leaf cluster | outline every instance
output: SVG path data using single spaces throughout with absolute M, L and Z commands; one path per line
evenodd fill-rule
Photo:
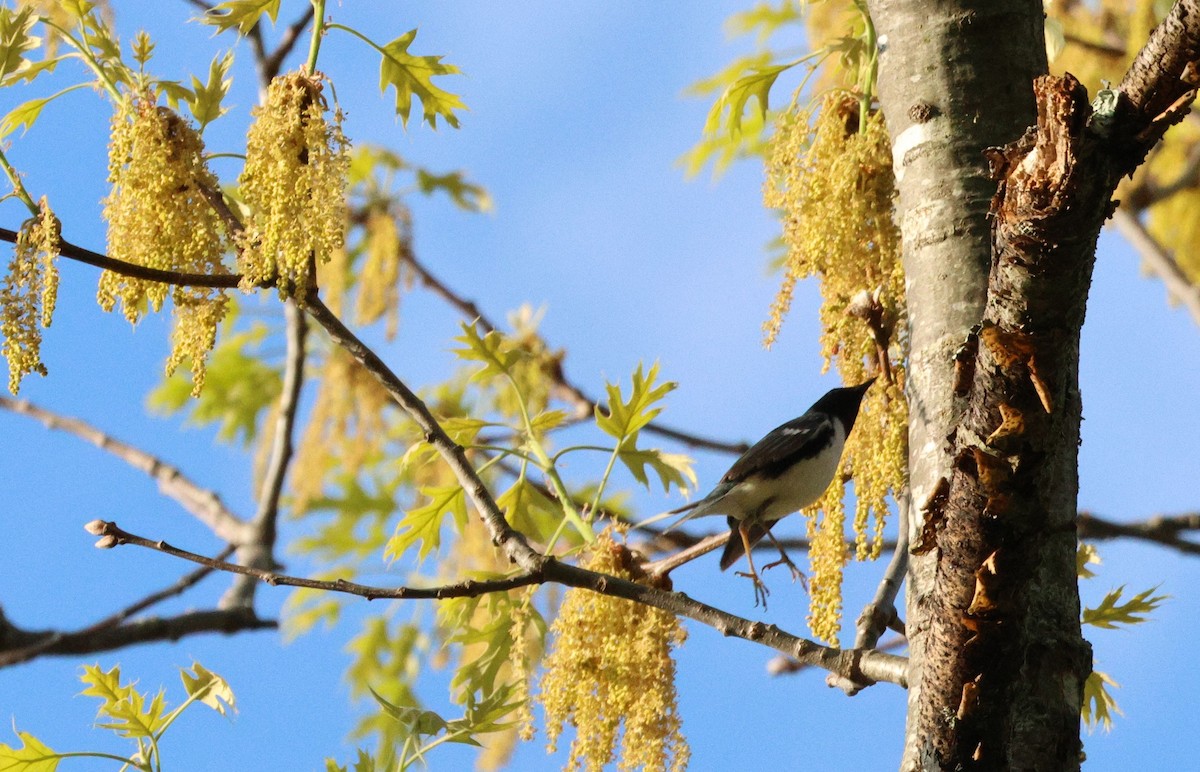
M 0 769 L 12 772 L 53 772 L 62 759 L 86 757 L 112 760 L 144 772 L 161 772 L 163 765 L 160 749 L 161 739 L 182 713 L 194 704 L 200 703 L 225 716 L 235 709 L 236 699 L 225 679 L 194 662 L 190 669 L 179 670 L 187 699 L 173 709 L 169 709 L 163 688 L 153 695 L 137 689 L 136 682 L 122 682 L 120 669 L 116 665 L 107 671 L 96 665 L 85 665 L 81 680 L 86 687 L 81 695 L 97 698 L 100 702 L 96 726 L 124 739 L 132 741 L 133 751 L 126 757 L 101 752 L 57 752 L 30 733 L 17 732 L 22 746 L 14 747 L 0 743 Z

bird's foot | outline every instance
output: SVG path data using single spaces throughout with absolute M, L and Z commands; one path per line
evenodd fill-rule
M 761 604 L 765 612 L 767 606 L 767 597 L 769 594 L 769 590 L 756 571 L 746 572 L 737 571 L 736 575 L 748 578 L 752 580 L 754 586 L 755 598 L 755 607 Z
M 793 582 L 798 580 L 807 593 L 808 588 L 806 576 L 787 555 L 781 552 L 781 559 L 764 565 L 762 570 L 765 571 L 780 565 L 786 565 L 789 569 L 791 573 Z

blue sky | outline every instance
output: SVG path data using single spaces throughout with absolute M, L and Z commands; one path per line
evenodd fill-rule
M 377 59 L 346 35 L 331 35 L 322 49 L 322 67 L 334 80 L 352 141 L 382 144 L 435 171 L 462 169 L 492 192 L 497 209 L 485 216 L 462 214 L 443 199 L 413 200 L 417 255 L 446 281 L 497 319 L 526 301 L 546 310 L 543 331 L 552 345 L 566 347 L 568 375 L 595 394 L 606 380 L 625 380 L 639 362 L 659 361 L 665 376 L 680 383 L 664 416 L 673 424 L 731 439 L 752 439 L 802 411 L 834 382 L 821 376 L 814 286 L 802 286 L 778 344 L 769 353 L 760 346 L 760 326 L 778 282 L 767 273 L 764 246 L 776 233 L 761 205 L 761 170 L 751 163 L 735 168 L 719 181 L 685 179 L 675 160 L 697 139 L 708 105 L 681 92 L 746 48 L 725 38 L 720 24 L 740 3 L 354 3 L 330 4 L 333 15 L 382 41 L 419 26 L 414 52 L 443 54 L 466 74 L 443 81 L 469 105 L 461 130 L 398 125 L 377 86 Z M 11 621 L 28 628 L 82 626 L 188 570 L 165 556 L 137 550 L 96 551 L 80 526 L 96 516 L 201 552 L 212 540 L 144 477 L 91 447 L 15 416 L 0 413 L 0 494 L 8 533 L 0 552 L 0 602 Z M 1167 307 L 1161 285 L 1139 275 L 1136 257 L 1118 239 L 1104 237 L 1082 343 L 1083 438 L 1080 506 L 1118 520 L 1195 509 L 1194 476 L 1199 441 L 1200 333 L 1184 312 Z M 241 710 L 233 722 L 196 710 L 171 731 L 164 752 L 172 770 L 319 770 L 324 756 L 350 760 L 345 643 L 356 628 L 346 625 L 286 643 L 274 633 L 202 637 L 88 657 L 179 697 L 177 670 L 195 659 L 231 680 Z M 851 699 L 826 688 L 818 672 L 774 679 L 763 672 L 772 652 L 695 625 L 679 655 L 681 708 L 696 770 L 776 768 L 826 770 L 893 769 L 902 738 L 904 694 L 881 684 Z M 250 512 L 249 458 L 203 431 L 146 414 L 144 395 L 156 384 L 167 349 L 165 324 L 151 317 L 135 329 L 95 307 L 95 269 L 64 263 L 61 303 L 43 352 L 52 376 L 27 380 L 20 396 L 93 423 L 185 469 L 241 512 Z M 1104 566 L 1083 588 L 1085 603 L 1124 583 L 1135 591 L 1156 585 L 1172 597 L 1150 623 L 1131 631 L 1094 632 L 1097 666 L 1122 684 L 1116 728 L 1086 737 L 1089 769 L 1182 768 L 1192 761 L 1193 697 L 1200 688 L 1190 649 L 1199 607 L 1200 564 L 1148 546 L 1101 545 Z M 107 108 L 99 96 L 79 91 L 48 107 L 38 126 L 7 149 L 35 196 L 48 193 L 70 241 L 101 250 Z M 64 657 L 0 671 L 0 722 L 33 732 L 58 750 L 116 749 L 106 734 L 90 729 L 95 703 L 77 696 L 80 662 Z M 405 297 L 400 338 L 379 351 L 412 384 L 432 383 L 455 366 L 449 348 L 459 319 L 440 300 L 418 291 Z M 160 74 L 204 73 L 214 52 L 229 42 L 186 20 L 194 9 L 181 1 L 116 6 L 123 37 L 144 26 L 160 44 L 153 67 Z M 776 578 L 769 611 L 755 610 L 745 581 L 718 571 L 711 556 L 676 572 L 676 587 L 723 608 L 803 634 L 806 598 L 800 588 Z M 234 112 L 208 131 L 210 150 L 236 150 L 255 91 L 248 54 L 235 70 Z M 849 623 L 870 596 L 882 565 L 850 565 L 846 597 Z M 514 769 L 560 769 L 538 741 L 520 749 Z M 228 582 L 212 577 L 175 610 L 215 601 Z M 701 487 L 716 481 L 730 459 L 698 454 Z M 465 769 L 469 759 L 459 749 L 440 749 L 430 769 Z M 432 673 L 425 696 L 432 708 L 447 709 L 443 673 Z M 0 94 L 0 110 L 47 91 L 40 84 Z M 18 203 L 0 203 L 0 225 L 14 229 L 26 215 Z M 288 591 L 263 588 L 262 614 L 277 612 Z M 648 515 L 673 503 L 656 492 L 637 499 Z M 288 0 L 282 17 L 298 15 L 306 3 Z M 301 574 L 313 567 L 291 556 L 288 569 Z M 227 179 L 237 173 L 234 161 L 216 167 Z M 62 769 L 109 769 L 83 761 Z

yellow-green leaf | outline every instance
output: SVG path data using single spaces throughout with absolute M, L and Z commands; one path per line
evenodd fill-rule
M 457 337 L 453 340 L 464 344 L 463 348 L 454 349 L 453 353 L 462 359 L 481 363 L 485 366 L 471 375 L 472 380 L 480 380 L 488 377 L 507 374 L 522 355 L 521 351 L 513 348 L 500 332 L 493 330 L 481 336 L 474 324 L 462 323 L 463 335 Z
M 414 96 L 421 101 L 424 117 L 433 129 L 437 129 L 437 119 L 440 115 L 455 129 L 461 124 L 454 110 L 465 110 L 466 106 L 458 96 L 440 88 L 431 81 L 433 77 L 461 73 L 456 66 L 442 62 L 442 56 L 414 56 L 408 52 L 408 48 L 414 40 L 418 30 L 414 29 L 385 45 L 381 50 L 380 87 L 384 93 L 390 85 L 396 91 L 396 111 L 406 127 L 412 108 L 412 100 Z
M 697 482 L 692 466 L 691 458 L 683 454 L 667 453 L 657 449 L 636 449 L 636 435 L 632 435 L 622 446 L 618 453 L 618 457 L 638 482 L 649 489 L 650 483 L 644 467 L 648 465 L 657 475 L 665 491 L 669 491 L 672 484 L 681 490 L 685 491 L 696 486 Z
M 1099 671 L 1093 671 L 1085 682 L 1082 718 L 1090 730 L 1098 726 L 1102 727 L 1105 731 L 1111 730 L 1113 722 L 1112 714 L 1123 715 L 1107 686 L 1119 689 L 1119 685 L 1106 674 Z
M 181 676 L 186 691 L 189 696 L 194 696 L 199 701 L 225 716 L 228 709 L 236 712 L 235 697 L 229 685 L 223 678 L 202 666 L 199 662 L 194 662 L 191 671 L 181 669 Z
M 651 407 L 654 403 L 662 399 L 677 386 L 674 382 L 656 383 L 659 368 L 656 362 L 645 375 L 640 363 L 632 378 L 632 389 L 629 399 L 625 400 L 618 385 L 606 384 L 608 400 L 603 410 L 598 405 L 595 411 L 596 424 L 600 429 L 621 441 L 635 434 L 661 412 L 661 408 Z
M 441 529 L 446 515 L 452 515 L 461 524 L 465 523 L 467 514 L 464 491 L 459 485 L 422 487 L 420 491 L 421 496 L 429 500 L 425 505 L 409 510 L 397 525 L 395 533 L 385 546 L 385 558 L 393 561 L 399 558 L 412 546 L 419 543 L 418 560 L 422 560 L 440 546 Z
M 28 732 L 16 732 L 22 743 L 21 747 L 14 748 L 6 744 L 0 743 L 0 772 L 55 772 L 62 757 Z
M 193 75 L 192 80 L 192 98 L 188 100 L 189 109 L 202 129 L 209 123 L 227 112 L 222 106 L 222 102 L 227 93 L 232 81 L 227 75 L 233 61 L 233 52 L 229 51 L 222 55 L 215 56 L 211 63 L 207 82 L 203 82 Z
M 1169 596 L 1152 594 L 1159 588 L 1156 586 L 1139 593 L 1124 603 L 1120 602 L 1124 591 L 1124 585 L 1107 594 L 1100 604 L 1094 608 L 1085 608 L 1082 615 L 1083 623 L 1106 629 L 1116 629 L 1118 625 L 1132 625 L 1147 621 L 1147 615 L 1163 603 Z
M 33 50 L 40 44 L 40 39 L 30 34 L 30 30 L 37 20 L 32 7 L 27 6 L 16 10 L 0 6 L 0 79 L 26 68 L 29 64 L 26 58 L 26 52 Z
M 486 189 L 479 185 L 467 181 L 462 171 L 454 171 L 439 176 L 421 168 L 416 168 L 418 189 L 424 194 L 430 195 L 436 192 L 445 192 L 459 208 L 469 211 L 480 212 L 489 212 L 492 208 L 492 200 Z
M 262 15 L 267 14 L 273 24 L 277 19 L 280 8 L 280 0 L 228 0 L 217 5 L 205 13 L 201 18 L 203 22 L 217 27 L 221 32 L 237 27 L 239 35 L 246 35 L 258 24 Z
M 1088 568 L 1088 565 L 1100 565 L 1102 561 L 1095 546 L 1090 544 L 1080 543 L 1077 550 L 1077 576 L 1082 579 L 1094 578 L 1096 574 Z

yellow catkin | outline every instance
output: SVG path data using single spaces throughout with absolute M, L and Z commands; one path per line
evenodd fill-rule
M 814 534 L 811 620 L 817 637 L 835 641 L 841 606 L 840 585 L 846 554 L 843 529 L 845 480 L 853 479 L 856 502 L 852 524 L 859 560 L 879 555 L 888 497 L 905 484 L 907 464 L 907 410 L 903 392 L 906 343 L 904 289 L 899 232 L 892 219 L 894 189 L 889 138 L 881 114 L 873 112 L 860 122 L 860 101 L 840 91 L 827 97 L 817 111 L 793 110 L 781 115 L 772 139 L 764 197 L 766 204 L 782 212 L 787 251 L 785 276 L 764 328 L 768 346 L 779 332 L 797 281 L 811 276 L 820 279 L 822 338 L 826 367 L 835 362 L 845 384 L 860 383 L 870 375 L 883 376 L 867 394 L 844 455 L 845 474 L 829 490 L 816 511 L 824 513 Z
M 673 615 L 657 609 L 581 589 L 567 591 L 559 615 L 553 625 L 553 644 L 546 661 L 539 697 L 545 710 L 549 748 L 553 753 L 566 725 L 576 728 L 566 769 L 597 772 L 615 759 L 619 770 L 683 770 L 691 753 L 682 735 L 674 685 L 675 665 L 670 652 L 686 638 L 683 627 Z M 585 567 L 634 581 L 627 550 L 614 542 L 608 530 L 597 539 Z
M 217 179 L 206 166 L 203 141 L 192 126 L 169 109 L 157 105 L 154 92 L 142 91 L 132 95 L 120 104 L 113 118 L 109 150 L 109 179 L 111 190 L 104 203 L 104 215 L 108 223 L 108 252 L 111 257 L 131 264 L 168 271 L 207 274 L 228 274 L 221 260 L 227 244 L 221 219 L 209 200 L 219 189 Z M 172 351 L 166 363 L 169 376 L 182 361 L 191 360 L 194 396 L 203 385 L 206 359 L 226 310 L 224 291 L 215 288 L 175 287 L 163 282 L 137 279 L 112 271 L 102 272 L 97 297 L 103 309 L 110 312 L 119 300 L 124 316 L 135 324 L 149 307 L 158 312 L 169 293 L 176 304 Z
M 239 182 L 240 193 L 250 212 L 244 231 L 239 238 L 239 269 L 243 276 L 243 289 L 249 290 L 261 283 L 275 281 L 281 296 L 304 295 L 311 282 L 312 265 L 326 261 L 343 246 L 346 221 L 345 191 L 348 168 L 348 143 L 341 130 L 341 112 L 334 112 L 331 121 L 320 75 L 293 73 L 277 77 L 270 85 L 265 103 L 254 110 L 254 121 L 248 133 L 246 160 Z
M 3 353 L 9 365 L 9 389 L 12 394 L 17 395 L 22 378 L 29 373 L 48 374 L 41 358 L 42 327 L 50 327 L 56 302 L 59 276 L 55 261 L 58 256 L 61 242 L 59 221 L 49 207 L 47 199 L 43 197 L 39 203 L 39 214 L 25 222 L 20 229 L 6 277 L 0 288 L 0 334 L 4 336 Z
M 404 268 L 411 255 L 411 221 L 406 207 L 394 212 L 384 209 L 373 210 L 368 213 L 364 229 L 365 255 L 358 286 L 355 321 L 361 325 L 370 324 L 382 318 L 386 319 L 385 337 L 390 340 L 398 332 L 400 292 L 406 280 Z
M 385 409 L 391 398 L 378 381 L 343 349 L 335 347 L 328 354 L 321 375 L 320 384 L 309 422 L 298 448 L 292 480 L 293 508 L 302 512 L 311 500 L 321 495 L 331 466 L 335 461 L 342 472 L 355 474 L 369 461 L 377 459 L 387 438 Z

